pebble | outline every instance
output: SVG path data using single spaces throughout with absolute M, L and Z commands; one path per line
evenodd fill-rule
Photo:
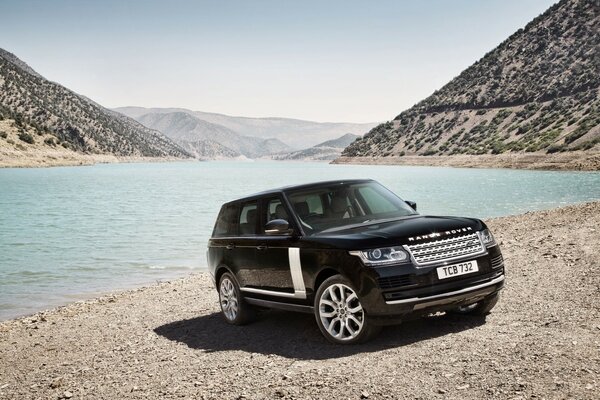
M 56 378 L 50 383 L 50 387 L 54 389 L 59 387 L 61 386 L 63 382 L 63 378 L 61 377 L 57 377 L 59 378 Z

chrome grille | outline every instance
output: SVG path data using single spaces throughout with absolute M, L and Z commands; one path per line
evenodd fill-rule
M 450 260 L 467 256 L 481 254 L 485 252 L 484 248 L 476 232 L 445 239 L 431 241 L 423 243 L 405 246 L 410 253 L 417 264 L 421 265 Z

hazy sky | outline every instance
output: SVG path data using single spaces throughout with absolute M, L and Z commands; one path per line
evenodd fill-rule
M 0 47 L 14 53 L 44 76 L 109 107 L 132 105 L 151 107 L 178 107 L 243 116 L 277 116 L 324 121 L 366 122 L 388 120 L 433 92 L 554 3 L 550 0 L 325 1 L 225 1 L 141 1 L 113 0 L 91 1 L 0 0 Z

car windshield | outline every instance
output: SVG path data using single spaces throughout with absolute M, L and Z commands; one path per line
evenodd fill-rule
M 371 181 L 371 182 L 340 184 L 291 192 L 287 194 L 304 230 L 307 235 L 312 235 L 323 232 L 336 230 L 358 224 L 364 224 L 386 220 L 395 219 L 418 214 L 414 210 L 398 197 L 379 183 Z

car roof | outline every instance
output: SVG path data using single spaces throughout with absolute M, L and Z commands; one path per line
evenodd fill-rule
M 298 185 L 290 185 L 259 192 L 227 202 L 226 204 L 234 203 L 247 200 L 251 200 L 262 197 L 275 194 L 280 194 L 286 192 L 290 192 L 298 190 L 310 189 L 330 186 L 334 185 L 349 184 L 372 182 L 375 180 L 369 179 L 346 179 L 342 180 L 335 180 L 314 182 Z

